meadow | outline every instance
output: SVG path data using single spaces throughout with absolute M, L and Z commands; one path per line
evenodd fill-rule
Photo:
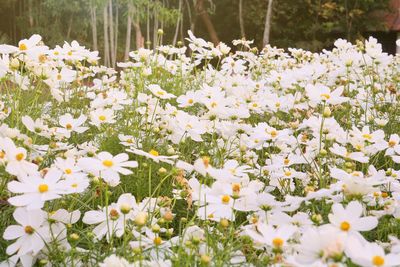
M 352 44 L 342 39 L 336 40 L 334 49 L 316 53 L 293 48 L 286 51 L 269 45 L 260 51 L 250 41 L 240 40 L 216 46 L 190 33 L 186 46 L 181 42 L 175 47 L 160 44 L 155 50 L 142 48 L 129 53 L 129 61 L 118 63 L 115 69 L 101 66 L 98 52 L 87 49 L 75 41 L 48 48 L 38 34 L 20 41 L 17 46 L 0 44 L 0 266 L 161 266 L 372 266 L 400 266 L 400 117 L 400 56 L 387 55 L 374 37 Z

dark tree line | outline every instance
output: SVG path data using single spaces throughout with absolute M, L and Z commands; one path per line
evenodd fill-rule
M 179 42 L 183 42 L 189 28 L 197 35 L 216 43 L 220 41 L 229 42 L 234 39 L 245 38 L 255 40 L 255 44 L 260 48 L 269 43 L 281 47 L 299 47 L 316 51 L 332 45 L 333 40 L 339 37 L 354 40 L 361 37 L 363 33 L 370 31 L 385 30 L 382 18 L 379 14 L 387 9 L 389 0 L 227 0 L 1 0 L 0 5 L 0 43 L 15 43 L 20 39 L 35 33 L 41 34 L 47 44 L 52 45 L 75 39 L 87 46 L 100 51 L 105 65 L 114 66 L 116 62 L 127 58 L 129 51 L 142 47 L 153 47 L 160 43 L 175 45 Z M 159 29 L 163 29 L 163 35 L 160 34 Z

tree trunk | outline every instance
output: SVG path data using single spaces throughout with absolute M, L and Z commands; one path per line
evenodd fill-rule
M 115 23 L 114 40 L 114 60 L 113 67 L 115 67 L 117 59 L 118 53 L 118 36 L 119 18 L 119 13 L 118 4 L 118 0 L 116 0 L 116 12 Z
M 179 16 L 177 20 L 175 31 L 172 44 L 174 47 L 175 45 L 176 44 L 179 32 L 180 24 L 181 17 L 183 16 L 182 11 L 182 4 L 183 0 L 179 0 L 179 9 L 178 7 Z
M 109 47 L 108 28 L 108 3 L 106 3 L 104 7 L 103 13 L 104 29 L 104 65 L 106 66 L 110 66 L 110 54 Z
M 158 45 L 158 12 L 157 14 L 158 10 L 157 9 L 153 9 L 154 24 L 153 25 L 153 49 L 157 49 L 156 48 Z
M 132 8 L 130 3 L 128 8 L 127 23 L 127 28 L 126 39 L 125 52 L 124 57 L 124 61 L 127 61 L 129 56 L 130 49 L 131 35 L 132 17 Z
M 114 32 L 114 28 L 113 13 L 112 0 L 109 0 L 109 27 L 110 45 L 110 52 L 111 58 L 110 56 L 111 62 L 111 67 L 113 67 L 115 66 L 115 62 L 114 51 L 115 50 L 114 45 L 115 44 L 114 37 L 115 39 Z
M 140 25 L 138 12 L 137 11 L 135 7 L 133 7 L 133 13 L 134 17 L 133 26 L 135 30 L 135 37 L 136 49 L 143 48 L 144 46 L 144 37 L 143 37 Z
M 90 7 L 91 18 L 92 36 L 93 46 L 93 50 L 97 51 L 98 50 L 97 37 L 97 25 L 96 10 L 96 6 L 93 5 L 93 2 L 91 2 Z
M 70 38 L 70 36 L 72 28 L 73 19 L 73 15 L 72 13 L 70 19 L 68 23 L 67 36 L 67 40 L 71 39 Z
M 209 15 L 204 5 L 204 0 L 198 0 L 196 4 L 196 10 L 198 14 L 201 18 L 209 34 L 211 41 L 215 44 L 213 45 L 218 45 L 220 41 L 219 40 L 217 33 L 213 25 Z
M 268 0 L 267 14 L 266 15 L 265 25 L 263 37 L 263 47 L 265 47 L 268 43 L 269 45 L 270 39 L 270 32 L 271 24 L 272 12 L 272 8 L 273 0 Z
M 246 38 L 245 31 L 243 16 L 243 0 L 239 0 L 239 20 L 240 28 L 241 38 Z
M 28 14 L 29 26 L 32 27 L 34 26 L 34 20 L 32 12 L 32 1 L 34 0 L 28 0 Z
M 150 13 L 149 2 L 147 5 L 147 14 L 146 31 L 146 45 L 149 50 L 150 48 L 150 44 L 149 46 L 150 38 Z

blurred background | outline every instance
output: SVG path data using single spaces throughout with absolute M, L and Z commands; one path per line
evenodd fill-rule
M 192 30 L 196 36 L 205 38 L 216 44 L 220 41 L 230 44 L 233 39 L 245 38 L 254 41 L 254 45 L 261 49 L 265 44 L 285 48 L 291 47 L 302 48 L 314 51 L 320 51 L 325 48 L 331 48 L 335 38 L 345 38 L 351 41 L 365 38 L 371 35 L 377 38 L 383 45 L 384 51 L 394 54 L 396 50 L 396 40 L 400 35 L 400 0 L 229 0 L 0 0 L 0 43 L 16 44 L 21 38 L 26 38 L 35 33 L 42 35 L 45 43 L 50 46 L 74 40 L 92 49 L 98 50 L 106 65 L 114 66 L 115 62 L 127 59 L 127 52 L 142 47 L 152 48 L 156 43 L 180 45 L 188 35 L 187 30 Z M 161 36 L 159 29 L 164 29 Z

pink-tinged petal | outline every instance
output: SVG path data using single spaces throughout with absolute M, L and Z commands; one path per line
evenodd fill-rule
M 127 167 L 134 168 L 138 167 L 138 163 L 135 161 L 126 161 L 128 162 L 123 162 L 118 165 L 122 167 Z
M 354 224 L 352 225 L 354 229 L 354 230 L 361 231 L 368 231 L 374 229 L 378 224 L 378 220 L 376 217 L 368 216 L 370 217 L 365 217 L 361 218 L 351 224 Z
M 26 194 L 9 198 L 8 201 L 11 205 L 19 207 L 26 206 L 33 203 L 33 202 L 38 200 L 37 194 L 32 194 Z
M 92 158 L 81 158 L 80 160 L 79 158 L 77 165 L 82 169 L 88 171 L 98 171 L 102 169 L 103 169 L 102 163 L 98 159 Z
M 97 224 L 106 220 L 106 215 L 103 213 L 105 212 L 97 211 L 89 211 L 85 213 L 82 220 L 85 224 Z
M 104 152 L 100 152 L 97 156 L 101 161 L 106 160 L 112 160 L 113 158 L 112 154 L 108 153 L 110 152 L 102 151 Z
M 11 240 L 16 239 L 26 234 L 23 227 L 19 225 L 12 225 L 7 227 L 3 234 L 3 238 L 6 240 Z
M 113 159 L 114 162 L 119 163 L 129 160 L 129 158 L 128 154 L 124 153 L 119 153 L 121 154 L 116 155 Z
M 25 183 L 23 183 L 16 181 L 12 181 L 7 184 L 7 186 L 8 190 L 13 193 L 26 193 L 35 191 L 35 189 L 31 188 L 33 187 Z
M 20 249 L 22 245 L 25 241 L 27 237 L 25 236 L 24 236 L 20 238 L 15 242 L 7 247 L 6 252 L 9 255 L 11 255 L 15 253 Z
M 120 173 L 124 175 L 128 175 L 133 173 L 132 171 L 124 168 L 117 167 L 113 169 L 115 169 L 115 172 L 116 170 L 119 174 Z
M 352 217 L 350 218 L 357 218 L 361 217 L 363 210 L 363 208 L 360 202 L 356 201 L 352 201 L 347 205 L 346 209 L 346 213 Z

